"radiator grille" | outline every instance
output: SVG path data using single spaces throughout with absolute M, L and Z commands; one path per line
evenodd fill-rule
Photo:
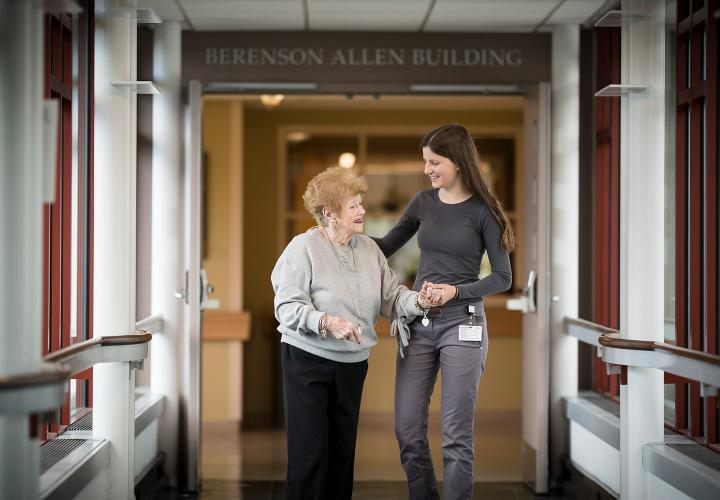
M 93 429 L 92 424 L 92 411 L 75 422 L 66 429 L 69 431 L 90 431 Z
M 720 455 L 699 444 L 693 443 L 667 443 L 665 445 L 694 460 L 701 463 L 706 466 L 711 468 L 716 471 L 720 472 Z
M 74 450 L 87 441 L 83 439 L 53 439 L 44 444 L 41 448 L 41 474 L 45 472 L 58 462 L 68 455 Z

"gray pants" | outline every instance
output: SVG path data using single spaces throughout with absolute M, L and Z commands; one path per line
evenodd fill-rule
M 431 500 L 440 498 L 427 437 L 429 403 L 439 370 L 442 370 L 441 385 L 441 418 L 445 500 L 472 499 L 474 454 L 473 418 L 479 381 L 484 371 L 488 348 L 486 320 L 482 302 L 477 302 L 475 323 L 483 326 L 483 342 L 460 341 L 458 327 L 468 320 L 467 305 L 450 305 L 429 314 L 430 324 L 426 327 L 421 324 L 421 316 L 410 324 L 411 338 L 403 359 L 398 355 L 396 373 L 395 400 L 395 424 L 402 465 L 407 476 L 410 500 Z

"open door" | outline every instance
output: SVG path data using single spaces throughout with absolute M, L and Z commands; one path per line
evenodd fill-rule
M 508 309 L 522 310 L 523 382 L 522 430 L 523 446 L 523 478 L 536 493 L 548 493 L 549 457 L 549 300 L 549 261 L 550 229 L 549 225 L 550 173 L 550 84 L 542 83 L 530 88 L 526 95 L 524 110 L 525 149 L 524 154 L 524 188 L 522 241 L 526 243 L 522 262 L 517 270 L 526 280 L 522 297 L 508 300 Z
M 199 492 L 200 425 L 201 419 L 200 391 L 201 355 L 201 302 L 206 295 L 205 291 L 206 283 L 201 272 L 202 244 L 202 114 L 202 87 L 200 81 L 189 81 L 188 102 L 185 117 L 185 164 L 184 187 L 184 252 L 185 274 L 184 303 L 183 311 L 184 325 L 181 347 L 182 356 L 181 373 L 183 377 L 180 393 L 179 451 L 178 474 L 181 491 Z

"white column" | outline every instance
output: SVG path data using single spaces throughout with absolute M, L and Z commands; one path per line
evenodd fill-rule
M 42 311 L 42 165 L 41 161 L 42 141 L 41 115 L 43 75 L 43 42 L 42 13 L 34 2 L 17 2 L 13 0 L 0 0 L 0 110 L 0 243 L 0 316 L 2 323 L 0 330 L 0 376 L 39 370 L 41 361 Z M 27 415 L 0 414 L 0 498 L 36 498 L 38 493 L 39 463 L 39 442 L 30 439 L 29 419 Z
M 160 314 L 164 319 L 164 332 L 153 337 L 151 361 L 151 387 L 153 392 L 164 394 L 166 398 L 166 410 L 160 426 L 159 448 L 167 453 L 165 466 L 173 484 L 177 484 L 179 396 L 179 384 L 181 372 L 179 363 L 180 349 L 178 340 L 181 332 L 181 302 L 175 295 L 175 291 L 184 287 L 181 230 L 182 217 L 181 188 L 183 171 L 182 154 L 183 129 L 181 91 L 181 24 L 177 22 L 163 22 L 154 29 L 153 79 L 162 93 L 153 97 L 152 203 L 152 279 L 151 306 L 152 314 Z
M 622 10 L 652 10 L 652 20 L 622 24 L 622 84 L 651 84 L 650 91 L 622 98 L 621 106 L 620 243 L 620 328 L 623 338 L 663 341 L 664 220 L 665 82 L 665 2 L 657 0 L 623 0 Z M 642 467 L 642 448 L 645 443 L 663 441 L 663 373 L 657 369 L 628 368 L 627 385 L 621 385 L 621 499 L 646 499 L 646 479 Z
M 560 471 L 560 456 L 569 450 L 566 435 L 567 423 L 563 413 L 562 397 L 577 394 L 578 354 L 577 339 L 564 334 L 563 321 L 564 316 L 578 317 L 578 293 L 579 229 L 578 224 L 579 194 L 579 26 L 559 26 L 553 29 L 552 48 L 552 137 L 551 210 L 550 349 L 550 478 L 556 477 Z
M 135 323 L 135 269 L 136 140 L 136 95 L 130 91 L 112 86 L 111 81 L 130 81 L 136 79 L 136 24 L 130 13 L 107 12 L 108 2 L 98 1 L 95 33 L 94 194 L 94 294 L 93 329 L 94 336 L 120 335 L 133 332 Z M 134 398 L 135 376 L 128 363 L 104 363 L 94 367 L 93 410 L 93 435 L 111 441 L 110 465 L 107 471 L 106 498 L 125 499 L 134 497 Z

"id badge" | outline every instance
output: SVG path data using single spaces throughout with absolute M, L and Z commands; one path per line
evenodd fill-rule
M 459 325 L 459 341 L 483 341 L 483 326 L 467 325 Z

